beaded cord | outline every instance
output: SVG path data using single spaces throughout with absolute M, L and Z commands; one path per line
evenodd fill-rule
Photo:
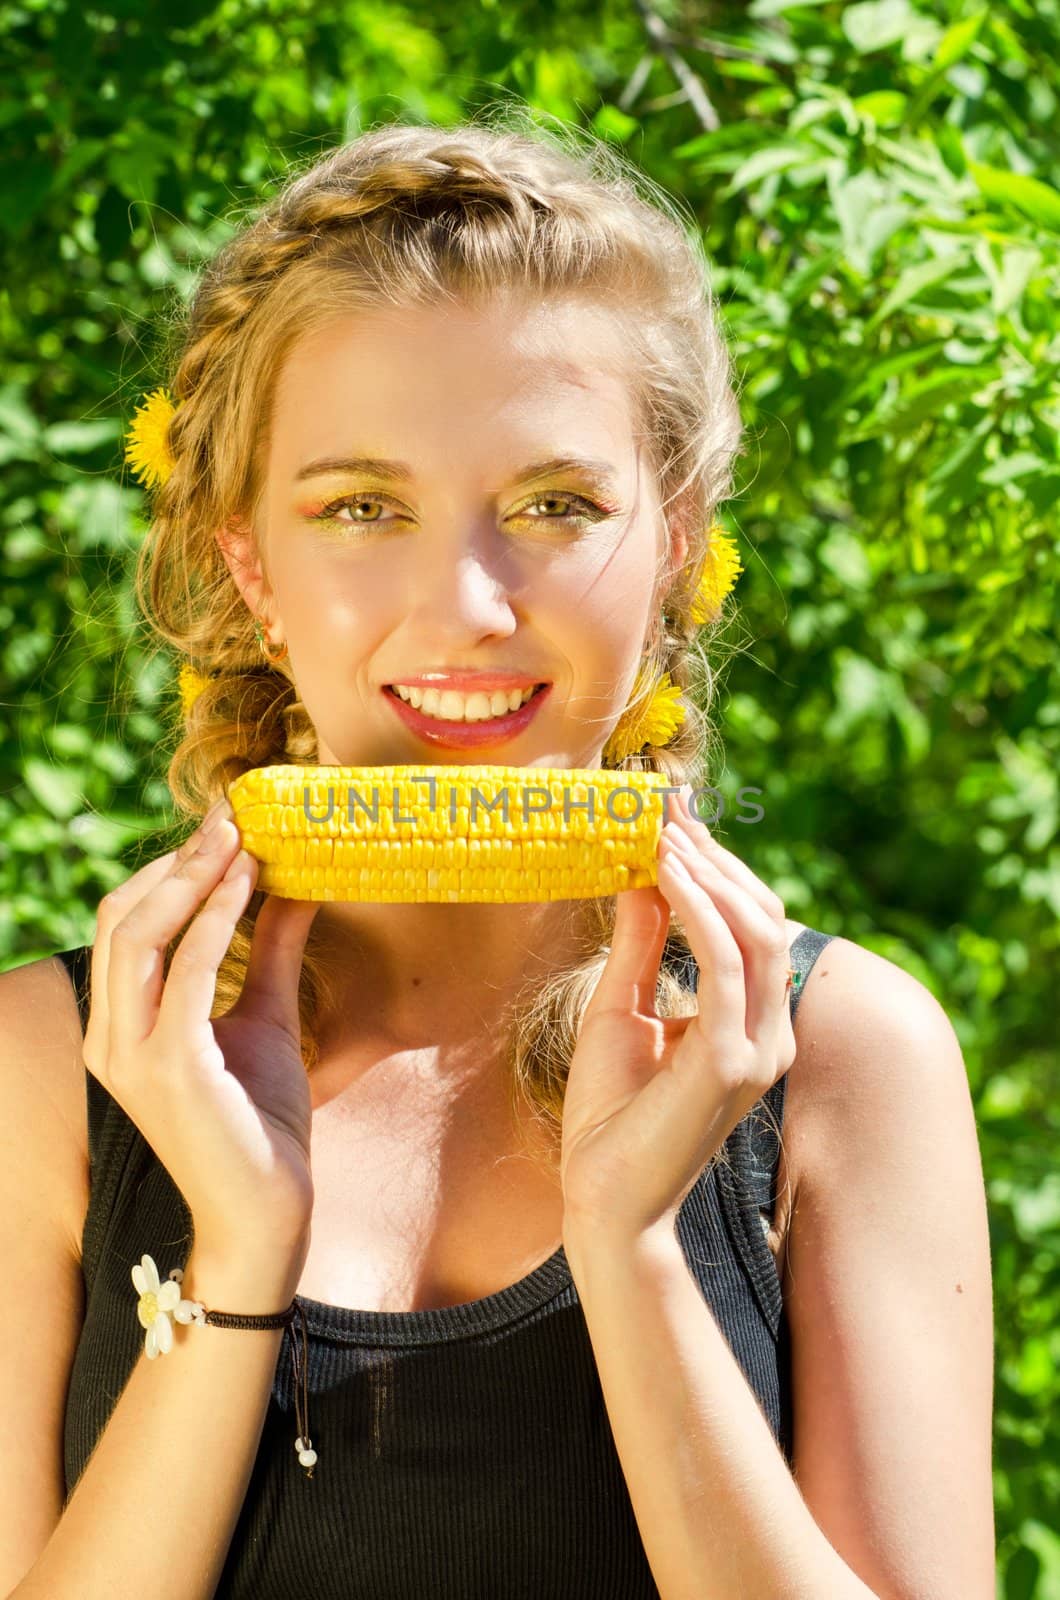
M 240 1329 L 264 1329 L 291 1326 L 291 1354 L 294 1401 L 298 1431 L 295 1447 L 301 1465 L 306 1468 L 307 1478 L 311 1480 L 317 1458 L 308 1429 L 308 1402 L 307 1369 L 308 1361 L 306 1313 L 297 1296 L 285 1312 L 263 1315 L 243 1315 L 202 1308 L 202 1315 L 194 1318 L 197 1323 Z M 297 1314 L 300 1320 L 301 1352 L 300 1357 L 292 1325 Z M 182 1269 L 176 1268 L 168 1276 L 179 1282 L 183 1279 Z

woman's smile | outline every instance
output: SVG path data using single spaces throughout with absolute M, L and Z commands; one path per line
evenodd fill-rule
M 527 699 L 516 691 L 506 697 L 501 690 L 487 696 L 484 692 L 465 696 L 447 690 L 441 693 L 434 689 L 405 691 L 421 700 L 419 706 L 406 699 L 392 686 L 386 685 L 382 691 L 388 702 L 409 728 L 428 743 L 456 748 L 477 748 L 504 742 L 517 736 L 527 727 L 550 692 L 551 684 L 541 684 L 534 688 Z M 509 708 L 497 715 L 493 710 L 493 703 L 499 696 L 509 701 Z M 511 709 L 510 700 L 517 699 L 523 701 Z

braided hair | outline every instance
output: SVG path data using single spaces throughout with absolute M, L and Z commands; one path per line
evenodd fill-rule
M 617 319 L 623 331 L 630 391 L 669 526 L 687 538 L 684 565 L 675 572 L 665 554 L 658 580 L 667 600 L 652 638 L 649 676 L 665 670 L 686 697 L 684 723 L 665 749 L 649 746 L 618 765 L 661 773 L 670 784 L 704 783 L 714 735 L 707 716 L 717 680 L 703 638 L 717 648 L 720 617 L 701 630 L 691 612 L 716 507 L 731 491 L 731 468 L 742 436 L 739 410 L 698 233 L 673 200 L 615 150 L 589 133 L 508 108 L 453 128 L 395 123 L 369 131 L 296 169 L 206 264 L 190 303 L 176 306 L 166 331 L 165 378 L 178 404 L 167 436 L 174 466 L 157 492 L 135 571 L 136 594 L 158 649 L 173 649 L 208 680 L 186 720 L 179 721 L 167 776 L 177 806 L 197 819 L 240 773 L 255 766 L 318 760 L 316 734 L 286 662 L 263 662 L 250 613 L 217 547 L 218 531 L 238 525 L 252 531 L 263 488 L 273 400 L 280 368 L 295 342 L 336 317 L 385 307 L 495 301 L 498 295 L 579 297 Z M 605 962 L 614 922 L 615 897 L 570 903 L 583 954 L 575 966 L 531 985 L 505 1016 L 512 1105 L 530 1106 L 557 1163 L 564 1089 L 582 1014 Z M 300 986 L 303 1056 L 309 1071 L 318 1058 L 316 1022 L 331 991 L 329 971 L 310 930 Z M 213 1015 L 225 1012 L 241 992 L 262 893 L 254 891 L 218 973 Z M 657 1004 L 661 1015 L 689 1015 L 696 1001 L 664 965 Z M 670 947 L 688 952 L 680 924 L 672 917 Z

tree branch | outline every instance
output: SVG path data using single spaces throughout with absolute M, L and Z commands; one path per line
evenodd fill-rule
M 675 97 L 666 97 L 669 104 L 684 99 L 691 106 L 705 130 L 712 132 L 720 128 L 721 122 L 701 80 L 683 58 L 675 47 L 668 27 L 644 0 L 635 0 L 636 7 L 643 20 L 652 47 L 668 64 L 681 86 L 681 93 Z

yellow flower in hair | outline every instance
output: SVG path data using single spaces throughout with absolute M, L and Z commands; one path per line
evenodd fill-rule
M 646 669 L 642 664 L 633 689 L 630 702 L 608 740 L 602 753 L 604 759 L 618 763 L 628 755 L 639 751 L 647 744 L 662 746 L 668 743 L 685 719 L 685 707 L 680 703 L 681 689 L 673 683 L 667 671 L 656 680 L 654 690 L 645 704 L 637 704 L 639 697 L 647 688 Z
M 702 576 L 690 609 L 691 620 L 698 625 L 717 619 L 724 597 L 733 587 L 738 576 L 743 569 L 734 542 L 718 522 L 711 526 Z
M 169 424 L 177 409 L 166 390 L 161 388 L 154 391 L 137 410 L 126 436 L 125 460 L 144 484 L 150 488 L 165 483 L 175 464 L 167 439 Z
M 199 674 L 187 660 L 181 663 L 178 678 L 178 682 L 183 716 L 187 718 L 195 701 L 208 684 L 209 679 Z

